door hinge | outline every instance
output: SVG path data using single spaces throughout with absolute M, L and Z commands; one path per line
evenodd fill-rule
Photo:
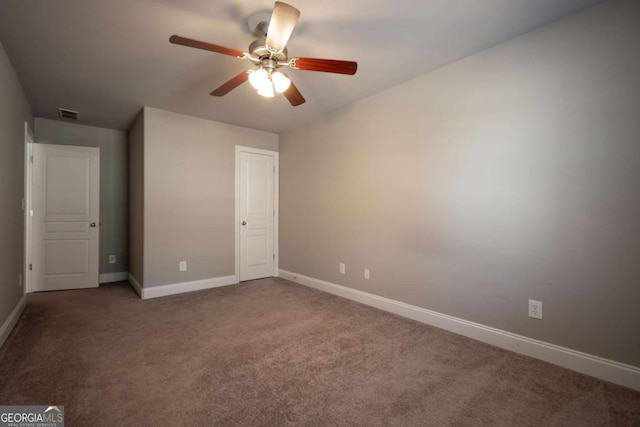
M 30 157 L 30 162 L 33 163 L 34 161 L 34 157 L 32 154 Z
M 29 264 L 29 270 L 32 271 L 32 264 Z
M 273 255 L 273 260 L 275 260 L 275 252 Z

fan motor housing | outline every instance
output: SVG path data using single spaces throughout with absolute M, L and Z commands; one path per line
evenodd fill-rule
M 272 58 L 277 59 L 278 62 L 287 62 L 288 58 L 288 53 L 285 47 L 282 52 L 273 53 L 268 50 L 266 46 L 266 38 L 262 38 L 256 40 L 250 44 L 249 49 L 249 53 L 256 56 L 261 59 L 266 58 Z

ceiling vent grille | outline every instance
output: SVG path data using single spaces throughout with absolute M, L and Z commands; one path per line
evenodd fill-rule
M 63 119 L 77 120 L 78 118 L 78 112 L 72 110 L 60 108 L 58 109 L 59 115 L 59 117 Z

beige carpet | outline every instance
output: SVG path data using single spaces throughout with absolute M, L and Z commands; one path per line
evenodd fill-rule
M 27 309 L 0 352 L 0 404 L 64 404 L 67 426 L 218 425 L 433 425 L 539 426 L 640 425 L 640 393 L 620 387 L 279 279 L 266 279 L 223 288 L 143 301 L 124 282 L 90 290 L 29 294 Z

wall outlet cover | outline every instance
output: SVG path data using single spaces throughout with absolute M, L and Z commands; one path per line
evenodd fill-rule
M 187 262 L 185 261 L 180 261 L 179 266 L 179 270 L 182 271 L 186 271 L 187 269 Z
M 109 255 L 109 263 L 111 264 L 115 264 L 116 262 L 116 255 Z
M 529 305 L 529 308 L 528 313 L 529 317 L 537 319 L 542 319 L 543 317 L 542 302 L 540 301 L 530 300 L 528 301 Z
M 344 263 L 340 263 L 339 266 L 339 270 L 340 274 L 345 274 L 346 271 L 346 267 Z

